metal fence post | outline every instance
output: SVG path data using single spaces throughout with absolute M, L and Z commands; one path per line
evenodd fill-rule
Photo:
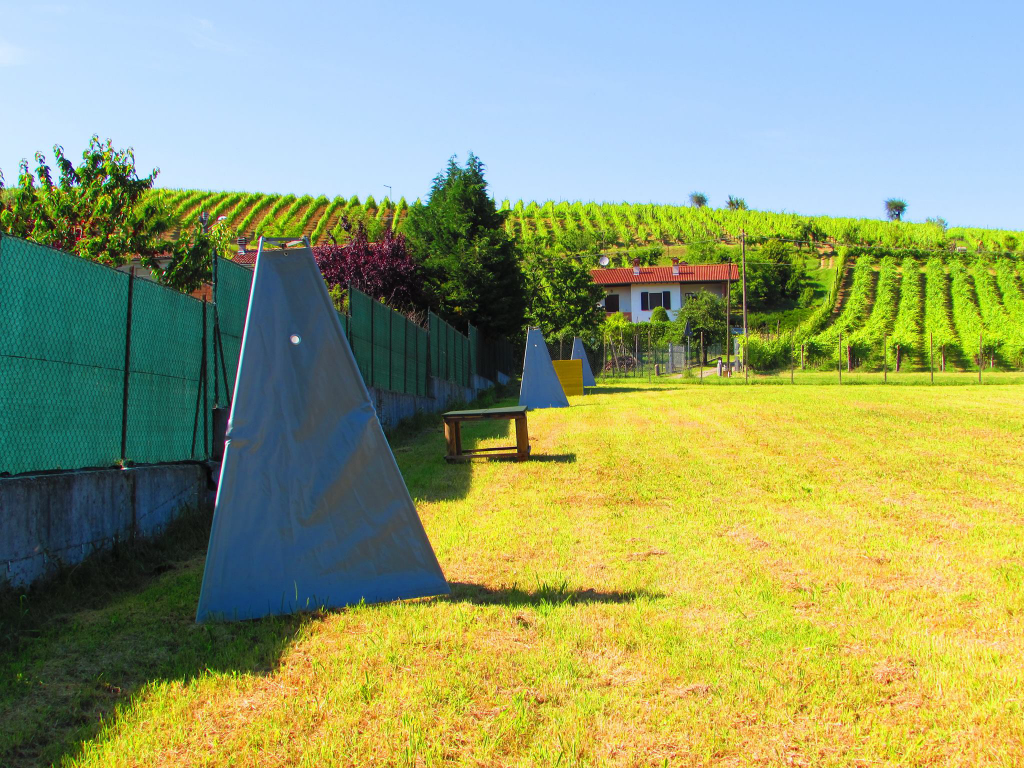
M 369 306 L 370 310 L 370 386 L 375 386 L 375 351 L 374 316 L 375 314 L 372 299 Z
M 209 446 L 208 421 L 209 417 L 208 396 L 208 376 L 207 359 L 208 355 L 207 310 L 207 303 L 204 296 L 202 306 L 202 347 L 201 384 L 203 396 L 203 417 L 204 457 L 209 459 L 210 455 Z
M 127 459 L 127 435 L 130 365 L 133 305 L 133 292 L 135 277 L 135 267 L 129 268 L 126 321 L 126 333 L 123 380 L 123 391 L 121 437 L 121 460 L 123 466 Z
M 394 391 L 393 378 L 393 352 L 392 348 L 393 342 L 393 326 L 394 312 L 389 309 L 388 334 L 388 386 L 389 390 Z

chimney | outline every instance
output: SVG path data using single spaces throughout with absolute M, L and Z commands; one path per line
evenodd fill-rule
M 640 273 L 640 258 L 634 258 L 632 262 L 633 268 L 633 274 L 637 277 Z
M 677 277 L 680 273 L 679 266 L 679 259 L 676 257 L 672 257 L 672 274 Z

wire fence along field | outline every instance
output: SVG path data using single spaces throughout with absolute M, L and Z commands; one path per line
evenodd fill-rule
M 204 397 L 212 347 L 208 342 L 213 312 L 199 300 L 76 256 L 7 236 L 1 236 L 0 249 L 0 473 L 110 466 L 126 462 L 154 462 L 206 458 L 211 440 L 210 419 L 204 417 Z
M 215 305 L 85 259 L 9 236 L 0 236 L 0 474 L 10 474 L 210 458 L 213 439 L 211 409 L 231 405 L 253 273 L 245 267 L 218 257 L 213 290 Z M 510 343 L 485 339 L 471 325 L 466 336 L 430 312 L 427 330 L 355 289 L 350 289 L 350 316 L 338 314 L 367 386 L 419 396 L 430 396 L 431 376 L 470 387 L 476 374 L 496 382 L 498 370 L 512 376 L 518 368 Z

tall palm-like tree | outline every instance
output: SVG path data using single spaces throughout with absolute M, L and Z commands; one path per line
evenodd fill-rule
M 733 211 L 740 210 L 747 210 L 747 206 L 745 199 L 729 195 L 726 204 L 728 209 Z
M 898 198 L 891 198 L 884 201 L 885 209 L 887 218 L 891 221 L 901 221 L 904 213 L 907 207 L 906 201 Z
M 704 207 L 707 205 L 708 199 L 704 193 L 698 192 L 690 192 L 689 198 L 690 206 L 698 208 Z

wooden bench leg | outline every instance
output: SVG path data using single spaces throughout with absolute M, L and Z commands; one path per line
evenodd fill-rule
M 527 420 L 525 416 L 515 418 L 517 450 L 517 459 L 521 461 L 529 457 L 529 442 Z
M 457 428 L 457 423 L 453 423 L 446 421 L 444 423 L 444 431 L 447 448 L 447 456 L 452 457 L 457 455 L 455 437 L 455 432 Z

